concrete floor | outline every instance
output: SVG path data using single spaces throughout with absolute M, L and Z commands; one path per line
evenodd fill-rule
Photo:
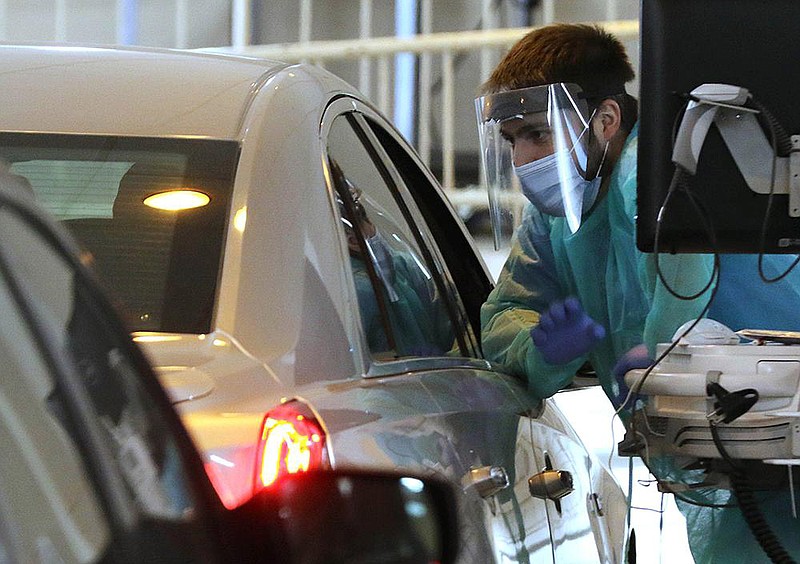
M 640 459 L 621 458 L 616 455 L 616 445 L 623 438 L 624 430 L 618 419 L 613 419 L 613 409 L 599 386 L 559 392 L 556 396 L 556 401 L 580 436 L 586 446 L 604 464 L 609 467 L 626 493 L 631 492 L 631 522 L 636 531 L 638 564 L 694 564 L 687 542 L 685 521 L 676 506 L 672 495 L 658 492 L 652 476 Z M 495 251 L 488 238 L 477 238 L 478 247 L 491 273 L 496 279 L 509 249 Z

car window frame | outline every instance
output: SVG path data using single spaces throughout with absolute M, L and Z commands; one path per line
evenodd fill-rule
M 447 195 L 431 172 L 402 136 L 395 129 L 383 126 L 383 120 L 374 119 L 376 126 L 381 126 L 381 131 L 389 137 L 389 143 L 395 147 L 388 147 L 376 132 L 377 139 L 391 158 L 395 151 L 402 153 L 391 159 L 394 165 L 399 165 L 398 160 L 408 160 L 408 166 L 398 166 L 397 170 L 421 214 L 425 217 L 425 227 L 431 231 L 431 237 L 436 243 L 436 249 L 441 254 L 466 316 L 470 320 L 473 336 L 480 352 L 480 309 L 494 286 L 491 275 L 481 255 L 470 241 L 472 237 L 459 217 Z M 457 252 L 455 241 L 474 248 L 475 252 L 465 254 Z M 415 179 L 406 177 L 420 175 L 419 182 L 424 183 L 426 189 L 419 189 Z M 432 231 L 430 225 L 435 225 L 436 231 Z M 452 247 L 452 252 L 447 251 Z
M 426 219 L 418 208 L 416 200 L 407 188 L 404 178 L 394 165 L 387 167 L 387 162 L 394 162 L 368 123 L 367 118 L 393 133 L 393 127 L 372 107 L 358 99 L 344 95 L 332 99 L 324 111 L 320 133 L 323 166 L 329 168 L 328 137 L 333 121 L 340 116 L 345 118 L 359 139 L 398 206 L 425 260 L 431 268 L 437 289 L 445 303 L 461 356 L 445 357 L 410 357 L 388 360 L 375 360 L 369 352 L 363 330 L 360 326 L 362 354 L 367 360 L 367 377 L 388 375 L 425 369 L 434 366 L 447 367 L 462 366 L 486 369 L 488 365 L 482 358 L 478 341 L 475 335 L 460 294 L 434 238 L 427 225 Z M 338 213 L 334 204 L 336 189 L 332 182 L 330 170 L 326 170 L 327 185 L 334 213 Z M 340 243 L 344 253 L 346 246 L 344 235 L 340 232 Z M 351 288 L 355 287 L 352 280 L 352 273 L 347 273 Z M 418 167 L 420 162 L 414 160 Z
M 384 292 L 378 290 L 383 284 L 373 261 L 365 258 L 363 262 L 372 290 L 372 295 L 375 299 L 381 321 L 381 325 L 387 340 L 388 345 L 391 350 L 397 350 L 396 340 L 394 334 L 394 328 L 390 320 Z M 331 175 L 331 181 L 333 185 L 333 189 L 341 200 L 347 214 L 351 218 L 357 217 L 356 207 L 357 205 L 350 191 L 336 182 L 335 175 Z M 369 257 L 365 235 L 361 224 L 357 221 L 352 221 L 352 230 L 355 236 L 362 257 Z M 363 307 L 357 295 L 358 308 Z M 370 350 L 370 356 L 374 361 L 374 355 Z M 363 323 L 361 334 L 365 333 Z
M 401 158 L 407 158 L 417 171 L 425 177 L 425 188 L 434 192 L 439 201 L 453 214 L 449 201 L 436 180 L 395 128 L 373 108 L 368 105 L 360 105 L 357 117 L 371 145 L 379 156 L 383 164 L 390 162 L 393 166 L 387 170 L 391 176 L 393 185 L 402 199 L 407 210 L 413 219 L 413 224 L 425 243 L 425 247 L 431 253 L 433 261 L 442 276 L 452 302 L 456 307 L 460 326 L 474 330 L 469 333 L 469 358 L 481 358 L 479 331 L 475 332 L 474 327 L 466 308 L 461 290 L 453 277 L 448 263 L 441 251 L 439 242 L 430 229 L 428 218 L 423 212 L 416 195 L 401 170 L 397 167 L 397 163 L 368 122 L 372 122 L 393 138 L 403 153 Z M 486 296 L 492 285 L 485 265 L 478 259 L 477 267 L 485 283 L 484 289 Z M 465 227 L 458 225 L 458 230 L 467 244 Z M 410 207 L 407 202 L 414 202 Z
M 406 185 L 405 180 L 394 165 L 394 161 L 385 149 L 365 117 L 364 110 L 353 114 L 364 135 L 363 141 L 374 151 L 373 162 L 377 158 L 380 164 L 376 163 L 381 172 L 390 178 L 387 182 L 395 197 L 399 199 L 398 204 L 406 220 L 411 227 L 418 245 L 429 263 L 434 265 L 439 276 L 437 280 L 437 288 L 441 295 L 449 297 L 445 300 L 450 318 L 459 329 L 459 333 L 464 342 L 459 344 L 464 357 L 470 358 L 476 356 L 474 336 L 463 330 L 471 328 L 461 299 L 448 268 L 439 250 L 437 241 L 433 237 L 427 224 L 427 220 L 421 213 L 416 202 Z M 375 115 L 372 119 L 376 121 L 379 116 Z M 392 163 L 391 167 L 387 166 L 387 162 Z
M 387 177 L 388 173 L 384 163 L 377 162 L 381 157 L 372 150 L 371 141 L 364 136 L 364 123 L 357 121 L 360 114 L 349 109 L 332 117 L 326 147 L 332 147 L 333 134 L 337 123 L 355 138 L 348 142 L 359 144 L 359 160 L 364 159 L 364 166 L 374 174 L 379 185 L 365 192 L 373 197 L 386 197 L 391 199 L 392 213 L 398 226 L 409 237 L 408 242 L 413 244 L 416 259 L 424 264 L 438 295 L 438 306 L 446 317 L 447 329 L 452 339 L 448 351 L 457 346 L 459 353 L 463 353 L 465 346 L 463 326 L 453 314 L 452 302 L 442 290 L 441 278 L 437 272 L 441 264 L 434 261 L 426 242 L 421 239 L 419 227 L 409 213 L 406 202 L 400 200 L 394 183 Z M 390 307 L 384 296 L 385 284 L 372 259 L 365 262 L 372 295 L 377 303 L 379 322 L 391 350 L 397 350 L 396 343 L 402 338 L 403 328 L 391 321 Z M 349 190 L 331 169 L 333 157 L 329 152 L 326 161 L 331 184 L 330 188 L 342 202 L 348 215 L 355 218 L 355 204 Z M 421 357 L 403 355 L 393 358 L 387 358 L 373 352 L 370 346 L 366 346 L 370 363 L 374 366 L 385 366 L 391 363 L 407 362 Z M 357 225 L 353 230 L 363 255 L 368 256 L 366 236 Z M 364 307 L 358 292 L 354 271 L 350 268 L 358 309 Z M 360 333 L 366 344 L 367 340 L 367 330 L 361 318 Z M 341 217 L 341 209 L 337 208 L 335 212 L 337 217 Z M 347 239 L 346 232 L 340 229 L 343 238 Z M 433 358 L 425 354 L 423 358 Z M 385 375 L 387 369 L 380 372 Z M 340 142 L 337 138 L 336 145 Z

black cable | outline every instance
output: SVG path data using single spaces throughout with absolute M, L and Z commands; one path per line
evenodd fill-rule
M 658 213 L 654 238 L 654 251 L 657 275 L 669 293 L 678 299 L 687 300 L 695 299 L 704 293 L 714 281 L 714 274 L 719 280 L 719 255 L 716 234 L 711 218 L 704 206 L 693 195 L 688 182 L 689 173 L 681 167 L 677 165 L 669 186 L 667 194 L 664 199 Z M 674 291 L 665 278 L 660 268 L 659 257 L 659 245 L 661 229 L 667 209 L 670 200 L 677 191 L 681 191 L 687 196 L 697 212 L 709 237 L 709 241 L 713 249 L 714 259 L 714 269 L 708 283 L 698 293 L 688 296 L 683 296 Z M 683 110 L 676 113 L 672 129 L 671 144 L 674 148 L 678 130 L 684 116 L 687 105 L 684 105 Z M 689 94 L 676 94 L 688 101 L 697 100 Z
M 795 562 L 784 548 L 780 541 L 767 522 L 760 508 L 758 501 L 755 497 L 752 485 L 744 470 L 730 455 L 725 448 L 719 435 L 717 425 L 712 422 L 710 428 L 713 441 L 723 459 L 731 466 L 730 478 L 733 490 L 736 496 L 740 510 L 748 526 L 759 544 L 771 561 L 777 564 L 789 564 Z
M 686 193 L 702 218 L 714 251 L 714 264 L 710 279 L 702 289 L 694 294 L 686 296 L 677 293 L 667 282 L 659 265 L 659 248 L 660 228 L 663 222 L 665 211 L 672 195 L 683 182 L 679 179 L 685 172 L 681 170 L 677 170 L 658 215 L 654 240 L 654 249 L 656 270 L 660 280 L 670 294 L 679 299 L 688 300 L 697 299 L 713 285 L 708 301 L 696 319 L 681 335 L 674 339 L 661 355 L 654 361 L 634 387 L 632 397 L 634 405 L 639 396 L 642 386 L 653 370 L 677 345 L 680 340 L 696 327 L 699 322 L 708 311 L 717 293 L 720 270 L 719 254 L 717 250 L 716 234 L 705 209 L 691 194 L 687 189 Z M 631 419 L 632 429 L 635 433 L 635 419 Z
M 688 186 L 687 177 L 688 173 L 680 167 L 676 167 L 668 192 L 659 210 L 654 238 L 654 250 L 656 271 L 658 278 L 670 294 L 679 299 L 687 301 L 697 299 L 711 288 L 709 298 L 699 315 L 681 335 L 674 339 L 670 344 L 647 369 L 642 377 L 634 386 L 631 391 L 630 397 L 634 406 L 640 395 L 641 388 L 652 372 L 688 333 L 692 331 L 707 313 L 717 293 L 720 274 L 720 264 L 716 233 L 712 222 L 706 209 L 694 196 Z M 689 199 L 701 220 L 713 249 L 713 268 L 710 278 L 700 291 L 689 295 L 683 295 L 674 290 L 666 279 L 660 267 L 659 256 L 659 242 L 661 234 L 661 229 L 669 202 L 677 191 L 683 192 Z M 698 502 L 677 492 L 672 492 L 675 497 L 688 504 L 704 507 L 717 508 L 735 507 L 735 505 L 706 503 Z M 632 433 L 636 434 L 636 418 L 632 417 L 630 421 Z M 681 112 L 678 113 L 673 130 L 673 146 L 675 137 L 675 128 L 680 121 Z M 643 411 L 643 417 L 648 417 Z M 646 466 L 650 467 L 645 460 Z
M 732 486 L 738 500 L 741 512 L 753 534 L 761 547 L 773 563 L 780 564 L 793 564 L 795 561 L 784 548 L 780 541 L 770 527 L 761 511 L 749 481 L 744 474 L 737 471 L 730 474 Z
M 656 271 L 659 279 L 670 294 L 679 299 L 689 301 L 700 297 L 713 285 L 709 298 L 704 308 L 695 320 L 678 338 L 674 339 L 667 348 L 646 371 L 642 378 L 637 382 L 631 395 L 635 402 L 644 383 L 652 371 L 699 322 L 708 311 L 717 293 L 720 274 L 720 264 L 716 233 L 708 213 L 704 207 L 694 196 L 689 188 L 687 180 L 688 173 L 677 165 L 670 186 L 658 213 L 654 238 L 654 250 Z M 681 295 L 674 290 L 666 279 L 660 267 L 659 254 L 659 244 L 661 233 L 661 229 L 669 202 L 678 189 L 686 194 L 702 221 L 712 247 L 714 256 L 712 273 L 710 279 L 701 290 L 692 295 Z M 673 123 L 672 144 L 674 145 L 677 127 L 684 112 L 678 112 Z M 631 419 L 632 429 L 635 433 L 635 419 Z
M 688 181 L 689 173 L 677 166 L 670 186 L 658 214 L 654 242 L 656 270 L 659 278 L 669 293 L 680 300 L 698 299 L 716 281 L 708 301 L 701 314 L 679 338 L 675 339 L 650 367 L 636 384 L 631 395 L 635 402 L 645 381 L 653 370 L 675 347 L 682 337 L 689 333 L 707 312 L 718 290 L 720 265 L 716 234 L 707 211 L 691 192 Z M 661 226 L 670 200 L 678 190 L 687 196 L 702 220 L 713 250 L 714 266 L 710 280 L 698 293 L 684 296 L 678 293 L 670 286 L 660 268 L 658 252 Z M 761 547 L 773 562 L 785 563 L 794 562 L 782 546 L 763 517 L 749 481 L 741 467 L 728 453 L 721 441 L 716 425 L 712 421 L 710 428 L 713 441 L 721 456 L 731 467 L 730 477 L 740 510 Z M 765 283 L 777 282 L 787 276 L 800 261 L 800 254 L 785 272 L 774 278 L 768 278 L 763 271 L 763 259 L 767 227 L 774 197 L 776 161 L 780 154 L 788 154 L 791 150 L 791 141 L 768 110 L 753 100 L 753 105 L 760 111 L 770 132 L 773 155 L 769 196 L 761 232 L 758 264 L 760 276 Z M 698 502 L 678 492 L 672 492 L 675 497 L 685 503 L 697 506 L 715 508 L 737 508 L 737 504 L 714 504 Z M 636 433 L 636 418 L 631 418 L 631 429 Z M 676 117 L 676 124 L 680 122 L 681 112 Z M 673 146 L 675 129 L 673 127 Z
M 667 193 L 658 214 L 654 239 L 654 250 L 656 271 L 660 280 L 669 293 L 679 299 L 688 301 L 696 299 L 703 295 L 719 277 L 719 255 L 716 234 L 711 218 L 704 206 L 693 194 L 688 183 L 689 174 L 682 168 L 677 166 Z M 659 252 L 659 245 L 661 229 L 669 202 L 676 192 L 683 192 L 692 204 L 702 222 L 703 226 L 709 237 L 709 241 L 713 250 L 714 265 L 710 279 L 702 289 L 692 295 L 681 295 L 674 290 L 666 279 L 660 267 Z M 716 285 L 711 296 L 716 295 Z
M 721 440 L 716 423 L 710 421 L 710 430 L 713 441 L 720 455 L 731 467 L 733 471 L 740 472 L 744 472 L 743 468 L 739 466 L 738 462 L 731 457 L 725 448 Z
M 786 271 L 774 278 L 768 278 L 763 269 L 763 261 L 767 228 L 774 200 L 774 196 L 777 161 L 778 156 L 787 156 L 792 150 L 792 140 L 785 132 L 780 124 L 767 108 L 754 99 L 751 99 L 751 103 L 760 113 L 770 133 L 770 138 L 773 155 L 771 166 L 770 183 L 770 188 L 759 240 L 758 273 L 764 283 L 778 282 L 787 276 L 797 265 L 800 261 L 800 255 L 798 255 Z

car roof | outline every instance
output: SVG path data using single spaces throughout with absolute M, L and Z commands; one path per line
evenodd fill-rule
M 290 65 L 276 61 L 227 55 L 164 49 L 66 45 L 0 45 L 0 99 L 4 101 L 0 129 L 7 131 L 24 131 L 152 136 L 192 136 L 240 140 L 245 114 L 254 96 L 274 76 Z

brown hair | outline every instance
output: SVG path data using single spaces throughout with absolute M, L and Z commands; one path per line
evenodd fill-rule
M 590 105 L 594 107 L 606 98 L 614 99 L 621 106 L 623 127 L 629 131 L 637 117 L 636 99 L 625 93 L 624 85 L 636 76 L 622 43 L 615 37 L 598 26 L 582 24 L 553 24 L 535 29 L 518 41 L 501 60 L 481 89 L 483 94 L 487 94 L 559 82 L 577 83 L 583 90 Z

